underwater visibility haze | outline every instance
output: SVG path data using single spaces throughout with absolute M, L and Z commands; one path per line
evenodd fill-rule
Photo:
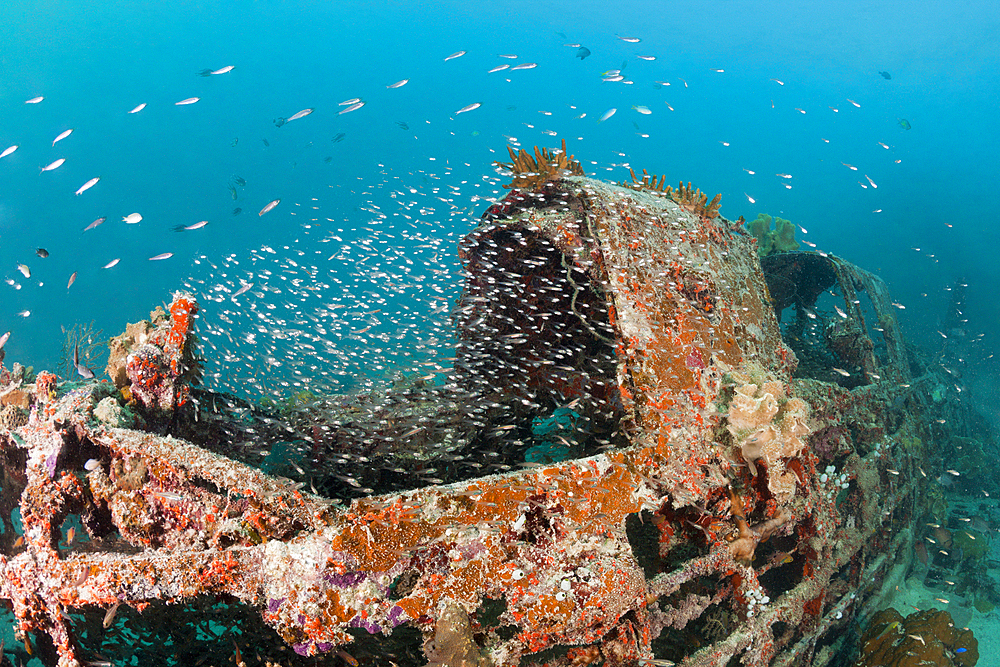
M 490 446 L 508 436 L 491 394 L 472 392 L 467 405 L 444 398 L 480 363 L 463 356 L 463 334 L 491 315 L 473 304 L 504 301 L 487 287 L 470 301 L 463 290 L 473 246 L 494 240 L 478 234 L 508 195 L 519 149 L 557 161 L 563 146 L 586 176 L 608 184 L 641 181 L 642 170 L 722 196 L 718 213 L 745 237 L 763 214 L 787 235 L 781 248 L 840 257 L 885 281 L 903 337 L 945 378 L 927 410 L 975 411 L 977 451 L 995 458 L 1000 417 L 1000 282 L 997 168 L 1000 143 L 1000 6 L 979 0 L 955 8 L 944 2 L 760 2 L 729 0 L 688 2 L 262 1 L 95 2 L 11 0 L 0 5 L 0 72 L 0 362 L 55 372 L 61 382 L 101 377 L 110 356 L 106 341 L 182 291 L 198 302 L 195 325 L 205 389 L 230 398 L 235 413 L 259 415 L 255 427 L 231 433 L 235 456 L 307 486 L 309 462 L 277 444 L 281 429 L 256 412 L 311 407 L 328 411 L 324 433 L 284 413 L 290 425 L 321 440 L 353 410 L 391 421 L 408 438 L 427 426 L 405 413 L 331 399 L 414 386 L 440 392 L 425 414 L 492 422 Z M 463 473 L 396 467 L 379 487 L 365 459 L 344 457 L 338 479 L 311 491 L 341 500 L 557 462 L 623 445 L 615 401 L 579 404 L 564 392 L 550 418 L 519 427 L 567 444 L 559 454 L 517 450 L 520 463 L 487 456 L 452 461 Z M 992 541 L 967 583 L 968 613 L 954 615 L 976 633 L 985 665 L 998 649 L 991 592 Z M 602 308 L 585 300 L 586 285 L 562 262 L 572 312 L 599 341 L 611 334 L 593 329 L 579 309 Z M 953 481 L 940 458 L 918 463 L 949 492 L 990 499 L 989 491 Z M 727 400 L 765 401 L 767 383 L 733 370 Z M 992 538 L 1000 511 L 953 498 L 944 515 L 959 505 Z M 948 581 L 969 562 L 926 552 L 912 556 Z M 775 518 L 738 514 L 738 496 L 724 496 L 744 536 Z M 588 350 L 593 372 L 615 376 L 614 353 Z M 849 319 L 839 306 L 814 298 L 810 308 Z M 716 615 L 723 636 L 743 617 Z M 563 438 L 586 422 L 587 445 Z M 358 664 L 340 650 L 324 664 Z M 731 423 L 721 442 L 748 437 Z M 737 466 L 755 465 L 745 440 Z M 303 656 L 315 646 L 281 636 Z M 692 514 L 690 524 L 706 534 L 714 527 Z M 790 391 L 778 416 L 795 415 Z M 259 447 L 248 441 L 264 431 L 274 438 Z M 967 651 L 956 638 L 952 658 Z M 799 303 L 799 318 L 817 315 Z M 917 409 L 899 399 L 892 410 Z M 966 541 L 961 554 L 980 553 Z

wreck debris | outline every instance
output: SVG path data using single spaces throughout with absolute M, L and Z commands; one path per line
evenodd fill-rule
M 865 613 L 884 581 L 912 560 L 912 523 L 923 479 L 915 469 L 927 426 L 917 410 L 897 414 L 890 407 L 914 392 L 884 378 L 908 377 L 900 347 L 874 362 L 882 379 L 852 389 L 820 378 L 795 378 L 798 361 L 783 332 L 752 239 L 725 220 L 658 195 L 562 174 L 563 154 L 537 153 L 533 164 L 557 165 L 541 201 L 517 188 L 464 240 L 460 252 L 469 276 L 456 316 L 460 339 L 453 384 L 492 386 L 478 429 L 511 452 L 529 457 L 510 433 L 567 409 L 587 417 L 575 459 L 555 455 L 520 470 L 388 495 L 367 495 L 341 507 L 292 483 L 174 437 L 108 426 L 89 417 L 112 390 L 94 382 L 63 392 L 51 374 L 38 373 L 29 422 L 0 432 L 5 469 L 0 596 L 12 603 L 20 631 L 50 663 L 70 667 L 86 660 L 74 615 L 95 608 L 142 622 L 131 610 L 170 609 L 183 603 L 221 597 L 253 608 L 299 656 L 315 656 L 373 635 L 394 637 L 419 629 L 428 659 L 439 664 L 633 664 L 657 660 L 699 667 L 738 661 L 745 665 L 827 664 L 819 647 Z M 108 373 L 131 393 L 152 427 L 162 426 L 184 401 L 196 367 L 190 360 L 193 299 L 179 293 L 170 309 L 122 340 Z M 839 259 L 833 275 L 868 293 L 881 317 L 885 287 Z M 63 546 L 60 530 L 68 520 L 81 523 L 81 534 Z M 513 423 L 492 422 L 489 411 L 502 409 Z M 19 509 L 23 532 L 8 522 Z

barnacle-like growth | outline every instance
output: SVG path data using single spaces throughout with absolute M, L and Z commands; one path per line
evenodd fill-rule
M 573 156 L 567 153 L 565 138 L 560 149 L 549 150 L 545 148 L 534 147 L 534 157 L 523 149 L 516 153 L 508 144 L 508 150 L 512 163 L 494 163 L 513 172 L 513 182 L 502 187 L 509 189 L 540 189 L 545 183 L 558 180 L 567 175 L 585 175 L 582 166 Z
M 643 176 L 642 181 L 638 179 L 634 171 L 630 168 L 630 173 L 633 182 L 631 184 L 619 183 L 620 186 L 627 187 L 638 190 L 645 190 L 663 193 L 684 209 L 699 216 L 711 219 L 717 217 L 721 200 L 721 193 L 716 195 L 709 204 L 707 196 L 698 189 L 693 190 L 690 181 L 686 187 L 681 180 L 677 189 L 665 185 L 665 175 L 657 179 L 655 175 L 648 174 L 646 170 L 642 171 Z

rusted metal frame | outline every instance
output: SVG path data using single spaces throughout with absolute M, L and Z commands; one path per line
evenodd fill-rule
M 907 382 L 910 376 L 903 339 L 893 310 L 893 306 L 886 283 L 877 276 L 834 256 L 828 257 L 835 270 L 844 295 L 847 309 L 851 316 L 861 323 L 867 333 L 864 315 L 857 294 L 859 288 L 863 288 L 870 300 L 878 320 L 877 325 L 886 344 L 889 361 L 887 366 L 878 365 L 882 381 Z

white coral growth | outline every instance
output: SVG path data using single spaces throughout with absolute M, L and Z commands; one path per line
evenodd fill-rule
M 752 473 L 757 474 L 756 461 L 763 459 L 768 469 L 768 487 L 780 503 L 787 502 L 794 495 L 796 478 L 794 474 L 786 470 L 782 459 L 797 456 L 804 445 L 804 439 L 811 431 L 806 422 L 809 410 L 808 403 L 798 398 L 790 398 L 779 406 L 779 400 L 785 397 L 784 385 L 777 381 L 767 381 L 761 386 L 751 383 L 744 384 L 738 387 L 729 407 L 728 427 Z

